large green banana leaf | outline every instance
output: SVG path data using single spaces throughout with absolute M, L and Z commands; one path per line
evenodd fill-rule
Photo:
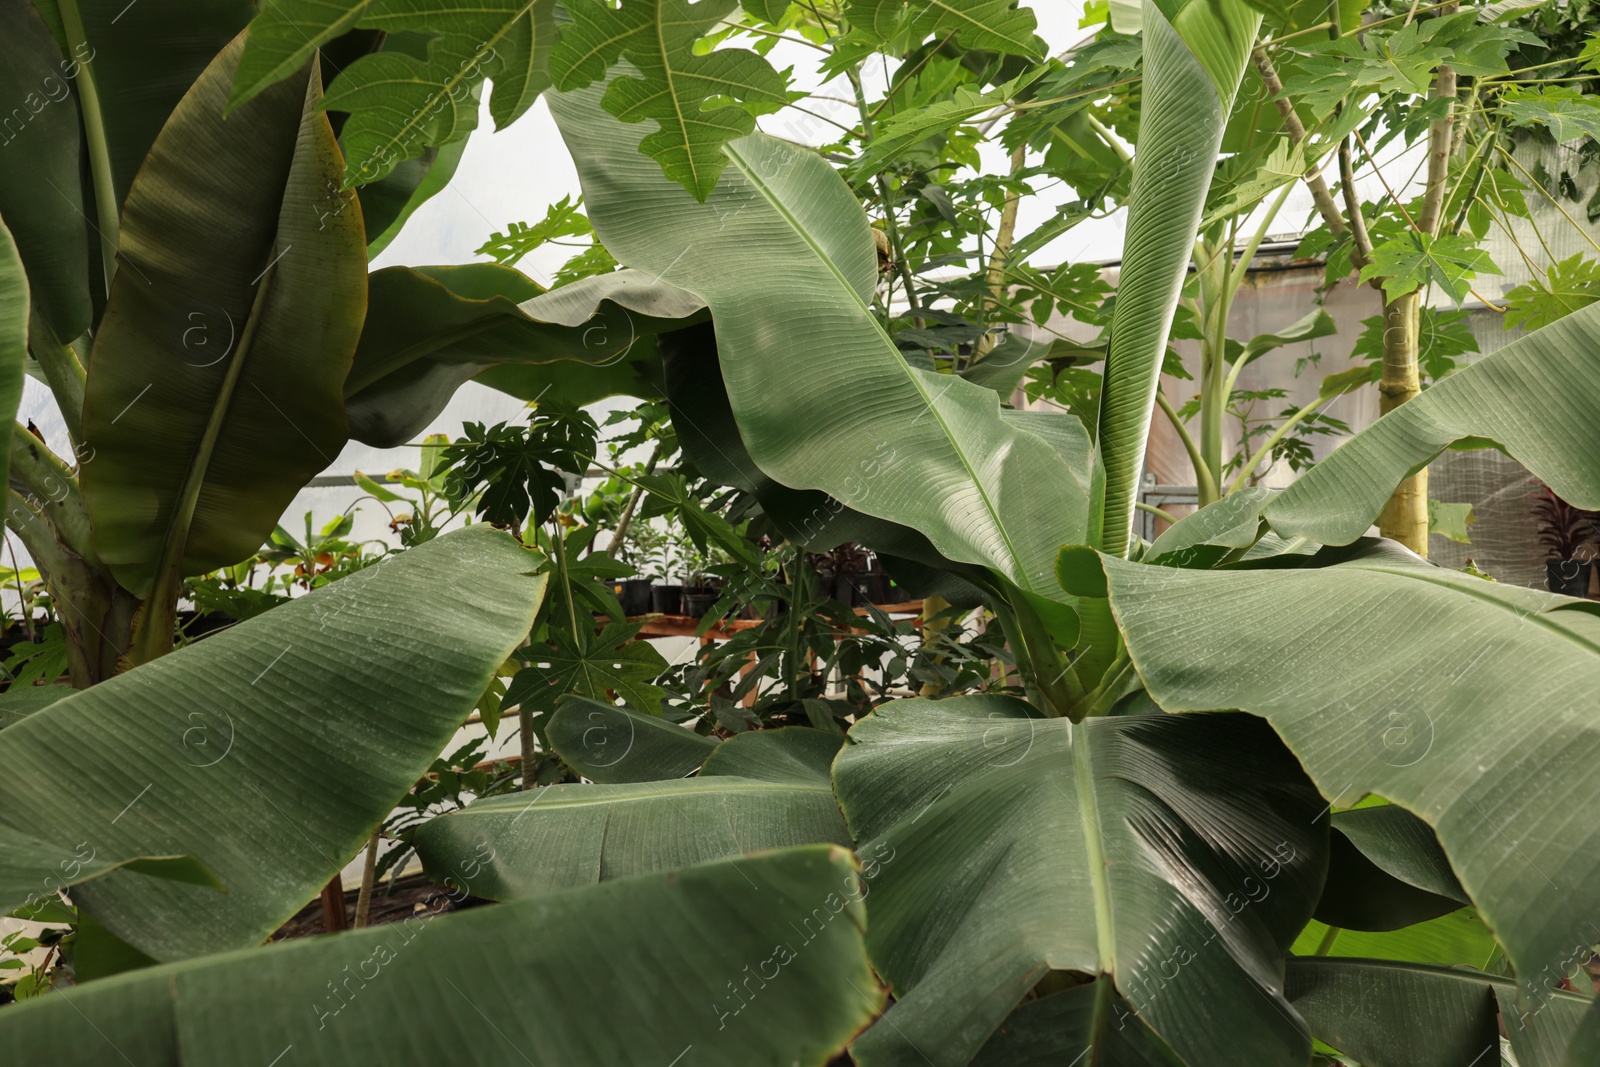
M 514 268 L 488 263 L 458 266 L 386 268 L 371 274 L 366 320 L 345 387 L 352 437 L 385 448 L 406 442 L 438 414 L 462 383 L 497 365 L 537 366 L 564 361 L 578 363 L 573 379 L 617 380 L 609 369 L 619 366 L 626 382 L 635 375 L 633 359 L 652 357 L 656 334 L 706 318 L 704 302 L 689 293 L 630 269 L 593 277 L 548 292 Z M 568 401 L 600 398 L 561 396 Z
M 657 344 L 672 421 L 685 455 L 711 480 L 749 492 L 785 538 L 814 551 L 827 551 L 847 541 L 868 546 L 876 551 L 943 571 L 962 573 L 967 580 L 986 581 L 980 569 L 951 563 L 917 530 L 857 512 L 822 491 L 792 489 L 768 477 L 751 458 L 734 417 L 720 369 L 714 323 L 705 323 L 663 335 Z M 858 473 L 858 480 L 876 479 L 898 449 L 886 441 Z M 1003 418 L 1034 414 L 1002 411 Z M 1078 424 L 1077 436 L 1086 443 L 1087 436 Z M 1087 454 L 1081 470 L 1087 473 Z
M 217 875 L 226 894 L 118 872 L 75 890 L 75 902 L 118 936 L 152 957 L 168 960 L 258 943 L 290 916 L 357 852 L 370 832 L 436 756 L 531 624 L 544 581 L 528 576 L 532 558 L 507 535 L 479 525 L 442 537 L 65 699 L 0 732 L 0 826 L 72 850 L 81 842 L 108 858 L 192 854 Z M 73 789 L 60 788 L 61 760 L 71 759 Z
M 71 341 L 89 329 L 91 315 L 87 220 L 80 211 L 80 162 L 81 142 L 78 101 L 68 74 L 78 72 L 82 65 L 63 58 L 62 49 L 28 0 L 0 0 L 0 94 L 11 109 L 0 137 L 8 165 L 0 168 L 0 209 L 28 271 L 34 299 L 59 340 Z M 15 165 L 19 156 L 27 158 L 27 165 Z M 14 120 L 26 116 L 20 127 Z
M 1398 929 L 1378 932 L 1329 926 L 1314 919 L 1299 935 L 1291 950 L 1296 955 L 1371 958 L 1444 966 L 1458 966 L 1482 969 L 1494 963 L 1500 951 L 1492 935 L 1471 908 L 1460 908 L 1452 912 Z
M 526 1064 L 742 1067 L 822 1067 L 877 1011 L 883 999 L 862 949 L 864 914 L 854 861 L 840 848 L 811 847 L 668 874 L 648 875 L 528 901 L 441 915 L 431 908 L 402 922 L 138 971 L 51 994 L 0 1012 L 0 1062 L 98 1067 L 125 1062 L 144 1067 L 335 1067 L 379 1063 L 401 1067 Z
M 1561 1063 L 1560 1067 L 1584 1067 L 1600 1061 L 1600 1000 L 1596 1000 L 1590 1007 L 1578 1029 L 1574 1034 L 1569 1045 L 1566 1059 Z
M 30 715 L 71 694 L 75 690 L 63 685 L 48 685 L 19 687 L 14 685 L 0 693 L 0 730 L 13 725 Z
M 38 4 L 46 19 L 64 18 L 54 27 L 66 43 L 64 55 L 84 61 L 80 77 L 93 80 L 104 120 L 102 132 L 88 131 L 91 157 L 103 145 L 112 179 L 114 203 L 122 205 L 145 158 L 176 107 L 217 55 L 241 32 L 256 12 L 251 0 L 191 0 L 180 5 L 139 3 L 130 5 L 124 0 L 57 0 Z M 84 39 L 78 40 L 70 31 L 69 10 L 80 15 Z M 85 197 L 85 211 L 95 219 L 94 199 Z
M 220 114 L 243 42 L 241 37 L 223 50 L 177 107 L 133 185 L 123 212 L 119 270 L 91 353 L 83 431 L 96 450 L 80 476 L 100 555 L 130 592 L 146 596 L 154 585 L 237 562 L 259 547 L 301 485 L 334 460 L 346 438 L 342 391 L 367 301 L 365 242 L 358 203 L 338 190 L 344 166 L 325 116 L 319 111 L 320 79 L 314 63 L 305 77 L 281 82 L 224 121 Z
M 1314 918 L 1331 926 L 1366 931 L 1390 931 L 1456 911 L 1470 902 L 1430 827 L 1404 808 L 1387 804 L 1331 814 L 1330 869 Z
M 1276 531 L 1286 537 L 1300 536 L 1327 544 L 1347 544 L 1364 534 L 1400 481 L 1453 445 L 1498 445 L 1563 497 L 1579 507 L 1600 508 L 1600 420 L 1595 419 L 1592 398 L 1600 394 L 1600 304 L 1579 310 L 1450 375 L 1352 438 L 1269 503 L 1264 512 Z
M 1287 984 L 1290 1001 L 1305 1017 L 1316 1037 L 1368 1067 L 1467 1067 L 1500 1064 L 1500 1028 L 1504 1028 L 1519 1067 L 1561 1067 L 1563 1055 L 1590 1002 L 1587 998 L 1567 992 L 1556 993 L 1535 1012 L 1517 1008 L 1514 981 L 1465 969 L 1376 960 L 1296 958 L 1288 963 Z
M 610 785 L 562 785 L 476 802 L 462 810 L 426 822 L 412 840 L 431 878 L 470 883 L 473 893 L 493 899 L 515 899 L 637 874 L 667 870 L 789 845 L 828 843 L 848 846 L 851 841 L 828 778 L 828 761 L 842 742 L 841 736 L 799 727 L 744 733 L 717 747 L 697 778 Z
M 704 736 L 654 715 L 645 714 L 627 707 L 571 695 L 563 700 L 544 729 L 551 747 L 571 767 L 588 780 L 603 784 L 662 781 L 682 778 L 696 771 L 720 744 L 715 737 Z
M 1310 1042 L 1282 997 L 1281 958 L 1311 912 L 1327 866 L 1327 823 L 1315 819 L 1321 802 L 1299 767 L 1261 722 L 1239 715 L 1040 719 L 1028 706 L 1008 697 L 895 701 L 857 723 L 834 766 L 835 785 L 860 853 L 882 863 L 872 887 L 868 950 L 898 999 L 891 1011 L 852 1047 L 860 1065 L 965 1065 L 1032 989 L 1053 970 L 1109 979 L 1146 1024 L 1193 1067 L 1304 1064 Z
M 0 824 L 0 916 L 14 913 L 25 918 L 32 917 L 42 905 L 59 904 L 57 893 L 121 868 L 128 868 L 156 878 L 168 878 L 218 890 L 225 889 L 212 872 L 190 856 L 105 856 L 85 840 L 70 848 L 40 840 Z
M 1126 553 L 1162 361 L 1180 292 L 1188 267 L 1225 120 L 1262 16 L 1240 0 L 1219 0 L 1213 3 L 1189 3 L 1180 14 L 1176 28 L 1157 5 L 1147 4 L 1144 15 L 1142 105 L 1127 228 L 1100 403 L 1096 459 L 1104 480 L 1100 547 L 1119 556 Z
M 1183 1067 L 1181 1061 L 1155 1036 L 1116 992 L 1113 981 L 1104 978 L 1034 999 L 1017 1008 L 971 1062 L 971 1067 L 1071 1067 L 1081 1064 L 1093 1064 L 1108 1067 Z
M 921 531 L 948 560 L 991 567 L 1027 591 L 1062 599 L 1052 574 L 1055 550 L 1089 522 L 1087 496 L 1049 443 L 1001 419 L 997 395 L 980 385 L 911 368 L 871 314 L 869 301 L 877 281 L 877 258 L 866 217 L 849 188 L 823 159 L 808 149 L 757 133 L 722 146 L 729 163 L 704 203 L 662 174 L 658 164 L 638 152 L 643 126 L 622 123 L 601 108 L 599 85 L 550 97 L 552 111 L 577 162 L 589 217 L 607 248 L 623 262 L 700 295 L 712 311 L 723 380 L 745 444 L 758 467 L 782 486 L 825 491 L 848 508 Z
M 1372 792 L 1409 809 L 1432 825 L 1456 875 L 1531 989 L 1581 947 L 1600 940 L 1594 917 L 1600 910 L 1600 824 L 1583 814 L 1600 806 L 1600 783 L 1589 770 L 1600 750 L 1600 618 L 1586 602 L 1495 583 L 1428 565 L 1381 542 L 1364 542 L 1350 550 L 1327 550 L 1301 567 L 1249 570 L 1182 570 L 1105 560 L 1111 603 L 1134 663 L 1152 697 L 1169 711 L 1236 708 L 1266 717 L 1301 761 L 1326 797 L 1345 806 Z

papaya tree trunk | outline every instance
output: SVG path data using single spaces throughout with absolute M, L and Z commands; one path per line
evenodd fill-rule
M 1383 311 L 1385 325 L 1380 393 L 1380 416 L 1420 393 L 1419 349 L 1421 294 L 1415 291 L 1393 299 L 1385 299 Z M 1427 182 L 1415 228 L 1426 234 L 1437 237 L 1454 141 L 1454 105 L 1458 88 L 1457 76 L 1449 65 L 1441 65 L 1435 75 L 1432 97 L 1446 102 L 1444 112 L 1430 124 Z M 1428 477 L 1426 467 L 1399 485 L 1379 518 L 1379 530 L 1425 558 L 1428 553 Z M 1441 7 L 1441 16 L 1453 14 L 1457 5 L 1449 2 Z
M 1420 393 L 1418 351 L 1420 292 L 1413 291 L 1384 302 L 1383 358 L 1380 382 L 1380 415 L 1392 410 Z M 1428 542 L 1427 472 L 1425 468 L 1400 483 L 1380 515 L 1378 525 L 1382 535 L 1398 541 L 1421 556 L 1427 556 Z

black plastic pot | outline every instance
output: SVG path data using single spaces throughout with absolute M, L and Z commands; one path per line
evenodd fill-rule
M 664 585 L 653 585 L 650 590 L 651 609 L 657 613 L 669 615 L 681 615 L 683 586 L 679 585 Z
M 625 616 L 631 617 L 643 615 L 651 610 L 651 599 L 652 583 L 645 579 L 627 579 L 613 584 L 613 591 L 618 599 Z
M 683 597 L 683 604 L 684 614 L 692 618 L 702 618 L 718 600 L 718 593 L 710 589 L 685 590 Z
M 858 605 L 865 603 L 882 604 L 891 602 L 886 599 L 888 581 L 886 576 L 879 572 L 868 572 L 858 576 L 856 580 L 856 601 Z
M 1592 562 L 1585 560 L 1547 560 L 1546 565 L 1547 588 L 1550 592 L 1576 597 L 1586 597 L 1589 589 Z

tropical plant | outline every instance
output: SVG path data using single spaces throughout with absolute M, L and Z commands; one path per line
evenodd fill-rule
M 753 130 L 751 113 L 786 100 L 757 53 L 698 48 L 731 3 L 582 3 L 550 57 L 551 109 L 579 167 L 589 224 L 633 280 L 670 275 L 675 289 L 651 289 L 651 344 L 684 453 L 703 476 L 749 495 L 771 528 L 801 548 L 862 544 L 932 589 L 979 598 L 1005 637 L 1023 692 L 884 701 L 840 733 L 795 726 L 712 737 L 665 719 L 658 671 L 606 600 L 608 561 L 559 521 L 523 532 L 540 556 L 484 524 L 447 534 L 87 690 L 3 721 L 0 792 L 1 891 L 31 915 L 56 890 L 126 950 L 127 972 L 4 1010 L 0 1050 L 16 1060 L 98 1063 L 108 1042 L 157 1062 L 348 1062 L 384 1047 L 394 1062 L 503 1061 L 503 1044 L 558 1062 L 826 1063 L 846 1045 L 859 1065 L 1088 1062 L 1302 1065 L 1325 1050 L 1368 1064 L 1470 1063 L 1497 1052 L 1502 1027 L 1518 1063 L 1590 1063 L 1600 1012 L 1566 981 L 1596 941 L 1594 715 L 1600 631 L 1585 603 L 1440 570 L 1367 530 L 1401 484 L 1448 447 L 1500 447 L 1578 507 L 1600 506 L 1593 420 L 1569 398 L 1600 391 L 1600 307 L 1583 307 L 1412 396 L 1279 493 L 1245 485 L 1146 543 L 1131 535 L 1137 487 L 1162 369 L 1234 102 L 1263 19 L 1239 0 L 1142 5 L 1136 149 L 1105 180 L 1127 181 L 1128 229 L 1092 427 L 1064 412 L 1016 411 L 958 361 L 990 344 L 919 301 L 889 183 L 875 172 L 882 242 L 848 181 L 818 152 Z M 584 779 L 473 802 L 409 831 L 430 876 L 496 906 L 291 945 L 253 948 L 363 845 L 512 655 L 524 663 L 501 701 Z M 495 291 L 506 268 L 487 266 L 453 288 L 421 271 L 395 276 L 457 328 L 410 332 L 351 399 L 401 426 L 473 363 L 501 362 L 553 324 Z M 1027 11 L 989 0 L 921 7 L 854 0 L 812 15 L 839 31 L 841 53 L 954 48 L 987 72 L 1042 53 Z M 262 17 L 291 69 L 342 28 L 387 12 L 284 3 Z M 1045 67 L 937 105 L 1043 112 Z M 744 562 L 750 542 L 713 534 L 680 474 L 635 477 Z M 626 284 L 618 271 L 537 296 L 592 316 Z M 478 32 L 465 11 L 407 12 L 437 32 L 429 63 Z M 53 789 L 51 753 L 74 750 L 77 789 Z M 454 349 L 462 328 L 500 335 L 472 355 Z M 235 119 L 279 88 L 254 79 Z M 424 1037 L 397 1049 L 392 1034 L 422 1016 Z M 507 115 L 524 101 L 529 78 L 508 78 Z M 308 745 L 304 731 L 322 721 L 338 743 Z M 995 293 L 986 274 L 966 299 L 985 308 Z M 460 1046 L 486 1020 L 499 1040 Z M 913 315 L 890 306 L 890 274 Z M 767 26 L 791 15 L 754 2 Z

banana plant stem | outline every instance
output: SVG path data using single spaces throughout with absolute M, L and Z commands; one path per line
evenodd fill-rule
M 89 58 L 81 60 L 81 68 L 77 81 L 92 175 L 105 286 L 108 295 L 116 268 L 116 256 L 119 240 L 120 207 L 112 171 L 104 117 L 93 62 L 94 51 L 88 44 L 86 30 L 78 0 L 60 0 L 59 8 L 70 54 L 78 58 L 87 47 Z
M 37 360 L 53 395 L 56 400 L 74 448 L 82 442 L 81 419 L 87 371 L 70 345 L 61 343 L 51 328 L 35 308 L 31 315 L 29 331 L 30 351 Z
M 1201 507 L 1219 498 L 1218 488 L 1215 477 L 1192 436 L 1184 425 L 1178 413 L 1164 395 L 1158 389 L 1156 398 L 1158 405 L 1178 434 L 1194 469 Z
M 21 424 L 14 424 L 9 448 L 10 478 L 12 488 L 25 492 L 28 499 L 50 524 L 63 545 L 92 565 L 98 565 L 98 557 L 94 550 L 90 524 L 77 479 L 61 460 Z

